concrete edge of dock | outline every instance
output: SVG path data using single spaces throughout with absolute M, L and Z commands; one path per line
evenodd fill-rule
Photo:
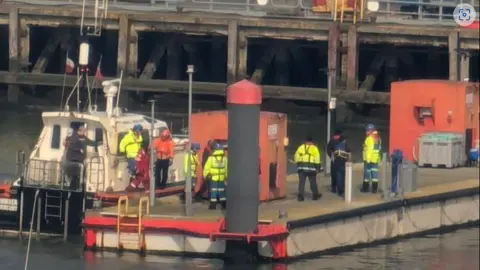
M 288 222 L 287 227 L 290 233 L 285 242 L 286 258 L 293 259 L 325 253 L 337 253 L 357 247 L 392 241 L 403 238 L 418 236 L 455 228 L 467 225 L 478 224 L 479 220 L 479 199 L 480 191 L 478 179 L 434 186 L 425 188 L 421 191 L 405 196 L 405 199 L 386 202 L 364 207 Z M 259 244 L 259 254 L 264 257 L 274 257 L 270 244 L 264 242 Z

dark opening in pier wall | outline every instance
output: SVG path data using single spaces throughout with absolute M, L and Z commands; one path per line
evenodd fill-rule
M 8 25 L 0 25 L 0 41 L 1 39 L 0 46 L 0 70 L 4 71 L 8 70 L 9 62 L 8 64 L 9 57 L 8 59 L 9 53 L 9 44 L 8 39 L 9 41 L 8 29 Z
M 79 46 L 81 42 L 81 38 L 79 34 L 79 28 L 73 27 L 60 27 L 56 28 L 48 27 L 40 27 L 30 26 L 30 34 L 29 65 L 28 70 L 34 72 L 60 74 L 64 73 L 66 58 L 67 54 L 76 63 L 78 62 Z M 89 73 L 93 75 L 101 58 L 102 64 L 101 68 L 103 75 L 110 76 L 115 76 L 116 66 L 117 45 L 118 35 L 116 31 L 104 30 L 102 36 L 98 37 L 88 37 L 88 42 L 91 44 L 90 49 Z
M 268 85 L 277 85 L 307 87 L 321 87 L 326 88 L 327 84 L 327 79 L 324 71 L 320 70 L 327 68 L 328 57 L 327 52 L 328 46 L 327 42 L 315 42 L 300 40 L 282 40 L 261 38 L 253 39 L 255 38 L 248 39 L 247 58 L 247 74 L 251 77 L 258 83 Z
M 137 77 L 142 77 L 150 79 L 187 80 L 188 76 L 186 72 L 187 65 L 191 64 L 195 65 L 195 80 L 206 82 L 224 82 L 226 78 L 227 46 L 227 38 L 218 36 L 189 36 L 184 34 L 174 33 L 146 32 L 140 32 L 138 35 L 138 70 Z
M 402 80 L 419 79 L 437 79 L 448 80 L 449 74 L 449 60 L 447 48 L 442 48 L 423 46 L 397 46 L 385 44 L 361 44 L 360 48 L 358 68 L 359 87 L 364 90 L 379 91 L 389 90 L 391 82 Z

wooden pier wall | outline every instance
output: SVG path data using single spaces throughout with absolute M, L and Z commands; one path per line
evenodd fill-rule
M 409 78 L 400 78 L 396 75 L 399 59 L 410 72 L 415 67 L 414 58 L 407 50 L 400 50 L 404 46 L 411 48 L 421 46 L 431 48 L 431 52 L 438 48 L 448 50 L 449 71 L 447 80 L 461 80 L 469 76 L 471 56 L 479 53 L 479 32 L 443 26 L 423 26 L 365 23 L 354 25 L 347 23 L 303 19 L 254 17 L 200 13 L 174 12 L 142 13 L 138 11 L 130 13 L 112 10 L 103 24 L 107 38 L 103 42 L 111 58 L 116 59 L 116 76 L 123 70 L 126 76 L 124 88 L 138 92 L 174 92 L 185 93 L 187 88 L 183 69 L 186 64 L 179 61 L 177 48 L 182 45 L 189 62 L 197 62 L 202 53 L 187 40 L 202 37 L 211 37 L 212 51 L 226 52 L 212 55 L 211 70 L 210 75 L 216 74 L 214 82 L 200 82 L 195 84 L 195 92 L 214 95 L 224 95 L 227 84 L 246 77 L 258 83 L 264 83 L 265 76 L 270 73 L 273 65 L 276 74 L 264 91 L 266 98 L 327 101 L 326 85 L 316 85 L 312 87 L 292 87 L 289 73 L 295 68 L 289 64 L 290 58 L 297 58 L 296 53 L 301 47 L 294 44 L 307 41 L 328 59 L 326 65 L 320 68 L 335 71 L 334 89 L 336 97 L 347 102 L 373 104 L 389 104 L 388 86 L 391 81 Z M 45 73 L 56 48 L 60 46 L 65 51 L 76 44 L 70 40 L 77 38 L 80 22 L 81 10 L 74 8 L 10 5 L 8 9 L 0 10 L 0 24 L 8 28 L 8 70 L 0 71 L 0 83 L 8 84 L 8 101 L 18 102 L 21 85 L 34 85 L 59 86 L 63 84 L 63 71 L 58 74 Z M 44 46 L 39 56 L 32 57 L 30 52 L 36 44 L 31 39 L 31 30 L 38 27 L 50 27 L 56 29 Z M 140 61 L 141 38 L 146 32 L 179 33 L 183 35 L 163 35 L 152 48 L 147 61 Z M 371 62 L 360 81 L 359 74 L 359 62 L 360 46 L 378 45 L 378 53 Z M 271 41 L 263 44 L 264 50 L 261 57 L 249 57 L 249 50 L 257 41 L 266 39 Z M 385 70 L 385 87 L 383 92 L 371 91 L 381 70 Z M 155 79 L 154 75 L 164 57 L 168 63 L 165 79 Z M 75 84 L 75 76 L 69 75 L 66 81 L 68 86 Z M 92 24 L 92 14 L 87 11 L 85 24 Z M 309 61 L 316 61 L 309 54 L 301 65 L 309 65 Z M 320 73 L 303 76 L 321 76 Z M 227 43 L 223 51 L 221 42 Z M 431 59 L 439 57 L 433 53 Z M 433 69 L 439 68 L 433 64 Z M 226 67 L 221 66 L 225 61 Z

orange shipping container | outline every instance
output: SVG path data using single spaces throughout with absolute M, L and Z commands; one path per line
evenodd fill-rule
M 260 158 L 261 162 L 260 167 L 261 172 L 259 189 L 260 201 L 265 201 L 277 199 L 285 197 L 286 193 L 286 173 L 287 169 L 286 152 L 285 146 L 287 141 L 287 117 L 283 114 L 267 112 L 261 112 L 260 117 L 260 132 L 259 136 L 260 150 Z M 218 140 L 222 141 L 228 139 L 228 111 L 213 111 L 209 112 L 196 113 L 192 115 L 192 141 L 200 143 L 202 148 L 199 154 L 202 157 L 203 151 L 209 140 Z M 199 181 L 196 187 L 197 191 L 201 185 L 201 170 L 199 170 Z
M 435 80 L 413 80 L 392 83 L 391 92 L 390 117 L 390 153 L 395 149 L 399 149 L 403 151 L 405 158 L 410 161 L 414 161 L 414 150 L 418 145 L 417 140 L 424 132 L 451 132 L 465 134 L 470 129 L 472 133 L 472 140 L 473 146 L 478 139 L 479 117 L 479 89 L 478 84 L 463 82 Z

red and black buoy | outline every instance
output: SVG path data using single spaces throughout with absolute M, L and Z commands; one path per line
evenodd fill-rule
M 253 233 L 257 230 L 259 199 L 259 176 L 258 172 L 259 164 L 259 133 L 260 111 L 262 100 L 262 90 L 259 86 L 247 80 L 242 80 L 230 86 L 227 91 L 228 117 L 228 152 L 229 150 L 227 198 L 226 229 L 229 233 Z

